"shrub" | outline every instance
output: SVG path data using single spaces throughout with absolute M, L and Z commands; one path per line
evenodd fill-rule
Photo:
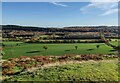
M 76 51 L 78 48 L 78 46 L 75 46 Z
M 95 46 L 98 48 L 101 46 L 99 45 Z
M 43 46 L 43 47 L 46 51 L 48 48 L 47 46 Z

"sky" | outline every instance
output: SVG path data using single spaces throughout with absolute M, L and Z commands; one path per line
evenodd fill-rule
M 118 25 L 118 3 L 116 2 L 94 2 L 93 0 L 90 2 L 3 2 L 2 5 L 2 24 L 7 25 L 20 25 L 31 26 L 48 27 L 58 27 L 75 26 L 91 26 L 98 25 L 96 26 L 111 25 Z

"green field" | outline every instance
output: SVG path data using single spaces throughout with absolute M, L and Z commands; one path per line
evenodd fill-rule
M 46 55 L 44 56 L 51 55 L 57 55 L 55 56 L 59 55 L 72 54 L 114 54 L 117 52 L 113 50 L 114 49 L 108 46 L 103 43 L 80 43 L 64 44 L 43 44 L 33 43 L 31 44 L 19 42 L 3 42 L 4 45 L 5 43 L 5 47 L 2 49 L 4 49 L 5 55 L 3 55 L 3 59 L 14 58 L 14 57 L 27 56 L 42 55 Z M 112 41 L 114 42 L 110 42 L 113 43 L 111 44 L 118 45 L 118 42 Z M 48 48 L 45 52 L 45 49 L 43 49 L 43 46 L 48 46 Z M 100 45 L 100 47 L 98 48 L 96 48 L 96 45 Z M 76 51 L 75 46 L 78 46 L 78 48 Z M 15 45 L 18 43 L 21 45 L 19 46 Z
M 90 61 L 82 63 L 74 63 L 65 65 L 50 67 L 36 70 L 30 73 L 28 72 L 22 73 L 18 75 L 16 75 L 8 79 L 5 80 L 10 81 L 27 81 L 25 80 L 30 81 L 80 81 L 78 82 L 83 81 L 82 83 L 84 83 L 84 81 L 94 81 L 99 82 L 103 81 L 107 83 L 118 83 L 114 81 L 118 81 L 118 64 L 116 60 L 115 61 L 113 60 L 114 61 L 96 62 L 92 62 Z

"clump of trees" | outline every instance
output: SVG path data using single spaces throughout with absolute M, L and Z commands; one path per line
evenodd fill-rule
M 44 40 L 40 41 L 39 40 L 37 41 L 26 41 L 26 43 L 104 43 L 106 41 L 98 40 L 86 41 L 87 40 L 83 41 L 77 40 L 78 41 L 74 40 L 46 40 L 42 41 Z

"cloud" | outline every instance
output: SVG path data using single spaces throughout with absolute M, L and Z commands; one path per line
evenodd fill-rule
M 100 15 L 103 16 L 111 14 L 118 12 L 118 1 L 120 0 L 103 0 L 105 1 L 101 0 L 102 1 L 96 0 L 91 0 L 90 4 L 88 4 L 88 5 L 81 8 L 80 11 L 84 13 L 87 13 L 91 10 L 98 9 L 103 11 L 103 14 Z
M 100 16 L 104 16 L 109 15 L 115 13 L 119 12 L 118 11 L 118 8 L 114 9 L 112 9 L 107 11 L 100 15 Z
M 59 2 L 49 2 L 57 6 L 67 7 L 69 5 L 62 4 Z
M 89 0 L 92 2 L 119 2 L 120 0 Z

